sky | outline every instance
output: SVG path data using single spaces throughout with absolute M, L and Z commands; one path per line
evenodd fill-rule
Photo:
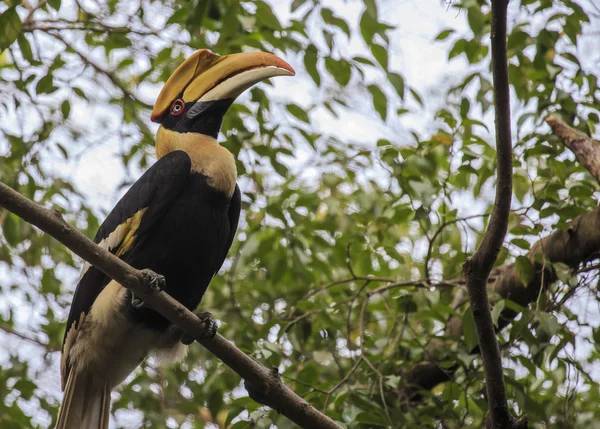
M 467 66 L 463 59 L 447 60 L 448 43 L 432 42 L 439 32 L 450 27 L 462 32 L 467 30 L 465 18 L 439 0 L 384 0 L 379 2 L 380 15 L 385 17 L 387 23 L 398 28 L 389 34 L 392 41 L 390 68 L 402 74 L 407 82 L 423 94 L 426 105 L 421 114 L 405 115 L 398 118 L 394 116 L 385 125 L 372 109 L 363 107 L 366 103 L 358 97 L 346 112 L 337 119 L 326 113 L 311 116 L 317 128 L 343 139 L 374 141 L 373 134 L 399 143 L 412 141 L 411 129 L 423 134 L 432 128 L 432 113 L 443 103 L 442 89 L 451 84 L 456 75 L 460 76 Z M 117 187 L 125 177 L 126 173 L 122 166 L 119 155 L 120 143 L 113 139 L 103 140 L 99 132 L 99 143 L 82 151 L 76 163 L 66 163 L 58 158 L 49 160 L 53 167 L 69 174 L 87 199 L 96 202 L 100 210 L 106 212 L 115 204 L 123 191 L 117 191 Z M 304 73 L 301 58 L 286 58 L 298 73 L 294 79 L 273 79 L 274 86 L 270 91 L 277 97 L 286 98 L 302 105 L 307 105 L 320 95 L 311 84 L 311 79 Z M 95 121 L 96 128 L 109 130 L 120 125 L 119 115 L 108 109 L 92 110 L 84 105 L 72 109 L 72 123 L 83 127 L 90 121 Z M 356 23 L 364 7 L 362 1 L 331 0 L 322 2 L 352 23 Z M 0 361 L 6 361 L 9 350 L 17 351 L 23 355 L 38 353 L 39 349 L 22 341 L 18 341 L 11 337 L 8 350 L 0 350 Z M 49 386 L 47 390 L 58 398 L 60 394 L 58 362 L 55 358 L 53 373 L 42 374 L 41 385 Z M 273 10 L 284 21 L 289 19 L 289 1 L 272 0 Z M 366 48 L 359 38 L 355 37 L 342 47 L 351 54 L 362 54 Z M 483 205 L 473 200 L 464 202 L 463 215 L 481 213 Z M 145 87 L 140 95 L 151 104 L 159 93 L 160 87 Z M 36 314 L 20 314 L 24 326 L 35 324 Z M 598 50 L 596 54 L 589 57 L 590 67 L 598 65 Z M 8 272 L 0 266 L 0 276 L 8 276 Z M 19 308 L 19 298 L 8 304 Z M 367 79 L 378 80 L 377 74 L 370 74 Z M 304 154 L 297 153 L 298 162 L 302 162 Z M 0 303 L 0 311 L 6 310 L 6 304 Z M 0 333 L 0 342 L 4 344 L 6 339 Z M 151 128 L 156 130 L 156 124 L 150 124 Z M 492 125 L 489 117 L 485 120 Z M 46 419 L 40 415 L 41 422 Z M 133 421 L 131 427 L 137 427 Z

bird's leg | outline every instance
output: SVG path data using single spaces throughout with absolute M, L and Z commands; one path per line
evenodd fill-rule
M 218 328 L 216 321 L 212 318 L 212 314 L 209 312 L 200 312 L 194 314 L 198 317 L 205 327 L 205 333 L 201 339 L 212 338 L 216 335 Z M 180 328 L 175 325 L 171 325 L 168 329 L 169 333 L 169 337 L 176 341 L 181 341 L 182 344 L 187 345 L 192 344 L 195 340 L 195 338 L 184 333 Z
M 210 312 L 202 312 L 198 313 L 195 313 L 205 327 L 205 335 L 200 339 L 212 338 L 216 335 L 218 328 L 217 324 Z M 186 345 L 188 345 L 194 342 L 196 339 L 186 334 L 184 334 L 181 339 L 181 342 Z
M 166 286 L 166 282 L 165 277 L 152 271 L 153 270 L 145 269 L 141 271 L 141 278 L 142 282 L 148 284 L 152 291 L 157 292 L 164 290 Z M 133 291 L 131 293 L 131 306 L 136 309 L 140 309 L 144 306 L 144 302 L 141 298 L 137 297 Z

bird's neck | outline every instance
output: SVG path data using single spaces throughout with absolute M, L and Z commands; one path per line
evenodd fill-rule
M 181 150 L 187 153 L 190 158 L 192 166 L 192 173 L 199 173 L 207 176 L 210 184 L 216 189 L 225 193 L 230 196 L 234 193 L 237 176 L 237 170 L 234 157 L 227 149 L 217 143 L 213 137 L 197 133 L 179 133 L 165 128 L 161 126 L 158 131 L 156 138 L 156 154 L 159 159 L 169 153 L 176 150 Z

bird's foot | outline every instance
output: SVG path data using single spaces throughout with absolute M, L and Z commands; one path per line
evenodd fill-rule
M 142 299 L 136 296 L 135 293 L 131 292 L 131 306 L 135 309 L 140 309 L 144 307 L 145 303 Z
M 141 270 L 142 282 L 148 284 L 152 291 L 157 292 L 164 290 L 166 286 L 166 282 L 165 277 L 152 271 L 148 269 Z M 136 309 L 142 308 L 145 304 L 143 300 L 132 292 L 131 295 L 131 306 Z
M 153 271 L 148 269 L 141 270 L 142 281 L 150 286 L 153 291 L 158 292 L 164 290 L 166 286 L 166 280 L 164 276 L 158 274 Z
M 201 312 L 196 314 L 197 318 L 198 317 L 205 327 L 205 332 L 201 339 L 214 338 L 218 330 L 218 326 L 211 313 L 209 312 Z M 184 333 L 181 339 L 181 341 L 184 345 L 188 345 L 194 342 L 195 338 Z

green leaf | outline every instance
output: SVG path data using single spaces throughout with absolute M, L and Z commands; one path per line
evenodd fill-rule
M 296 104 L 287 104 L 286 107 L 289 112 L 294 116 L 302 121 L 306 123 L 309 123 L 309 119 L 308 115 L 306 111 Z
M 493 307 L 491 314 L 493 322 L 496 327 L 498 327 L 498 321 L 501 314 L 505 307 L 505 301 L 503 300 L 499 300 Z
M 88 98 L 85 93 L 81 88 L 77 87 L 74 87 L 72 88 L 76 95 L 83 99 L 87 101 L 88 99 Z
M 342 417 L 344 421 L 348 423 L 352 423 L 355 422 L 358 415 L 364 411 L 354 405 L 350 405 L 350 406 L 345 407 L 342 412 Z
M 343 60 L 336 60 L 329 56 L 325 58 L 325 64 L 326 68 L 329 72 L 340 85 L 345 86 L 349 83 L 351 76 L 351 66 L 347 61 Z
M 388 66 L 388 52 L 387 50 L 384 46 L 374 43 L 371 46 L 371 50 L 373 55 L 378 62 L 384 70 L 387 70 Z
M 30 380 L 24 378 L 20 378 L 15 384 L 13 388 L 21 392 L 21 398 L 27 401 L 31 399 L 37 387 L 35 383 Z
M 350 29 L 348 23 L 343 19 L 336 16 L 331 9 L 327 8 L 323 8 L 321 11 L 321 15 L 324 21 L 328 24 L 333 25 L 339 28 L 350 38 Z
M 511 240 L 511 242 L 512 244 L 524 250 L 529 250 L 530 246 L 530 244 L 527 240 L 520 238 L 515 238 Z
M 5 218 L 2 226 L 3 230 L 3 234 L 8 244 L 13 247 L 16 247 L 21 241 L 19 232 L 18 231 L 18 225 L 20 221 L 16 216 L 11 213 L 5 216 Z
M 446 29 L 441 32 L 436 36 L 435 40 L 442 41 L 448 38 L 455 30 L 453 29 Z
M 61 4 L 61 0 L 48 0 L 47 2 L 51 7 L 57 11 L 60 9 Z
M 375 0 L 363 0 L 363 1 L 365 5 L 365 13 L 367 13 L 370 17 L 376 21 L 378 20 L 378 13 L 377 4 Z
M 448 59 L 450 59 L 454 58 L 459 55 L 466 52 L 467 46 L 468 46 L 468 42 L 464 39 L 458 39 L 460 40 L 456 41 L 454 45 L 450 51 L 448 55 Z
M 41 284 L 42 286 L 40 291 L 44 294 L 52 294 L 56 295 L 60 292 L 60 288 L 61 284 L 55 276 L 53 270 L 45 269 L 43 272 Z
M 423 100 L 422 99 L 420 95 L 415 89 L 411 88 L 410 89 L 410 94 L 412 95 L 416 102 L 422 106 L 424 106 Z
M 369 59 L 361 56 L 356 56 L 352 58 L 353 60 L 354 61 L 358 63 L 368 65 L 374 67 L 375 67 L 375 63 Z
M 404 314 L 417 312 L 418 308 L 416 303 L 413 299 L 411 295 L 402 295 L 397 298 L 396 308 L 397 308 L 399 314 Z
M 53 77 L 51 73 L 48 73 L 41 78 L 38 82 L 36 86 L 36 92 L 39 96 L 39 94 L 49 94 L 56 91 L 58 88 L 53 85 Z
M 535 273 L 534 268 L 531 262 L 528 257 L 524 256 L 518 256 L 516 259 L 515 264 L 521 280 L 526 288 L 529 283 L 533 278 Z
M 65 100 L 61 105 L 61 111 L 65 120 L 69 118 L 71 108 L 69 100 Z
M 306 51 L 304 57 L 304 64 L 307 71 L 317 86 L 320 86 L 321 82 L 321 78 L 317 67 L 317 63 L 318 59 L 316 46 L 310 44 Z
M 486 23 L 486 19 L 481 10 L 481 6 L 477 5 L 469 8 L 467 14 L 468 22 L 475 36 L 480 37 L 483 35 L 484 28 Z
M 357 422 L 366 424 L 370 427 L 376 426 L 381 427 L 389 427 L 389 422 L 385 418 L 379 415 L 373 413 L 367 412 L 362 412 L 356 416 L 354 421 Z
M 383 121 L 385 121 L 387 117 L 387 98 L 383 91 L 376 85 L 369 85 L 368 89 L 372 96 L 373 101 L 373 105 L 375 109 L 380 116 Z
M 540 323 L 540 327 L 551 337 L 557 333 L 559 329 L 559 324 L 557 318 L 552 314 L 544 312 L 538 311 L 536 313 L 537 318 Z
M 9 8 L 0 15 L 0 52 L 4 51 L 7 48 L 16 40 L 21 31 L 21 21 L 16 11 L 16 7 L 14 6 Z
M 25 36 L 21 34 L 21 35 L 18 36 L 17 41 L 21 53 L 26 60 L 31 64 L 35 63 L 35 59 L 30 45 L 29 42 Z
M 465 310 L 463 315 L 462 320 L 463 335 L 465 343 L 469 352 L 475 349 L 478 344 L 478 340 L 473 315 L 470 307 Z
M 259 2 L 255 2 L 256 7 L 256 11 L 257 25 L 279 31 L 282 29 L 281 25 L 278 18 L 273 12 L 272 8 L 268 5 L 261 1 L 257 1 Z
M 396 73 L 390 71 L 387 75 L 390 82 L 393 86 L 397 93 L 400 98 L 400 99 L 404 100 L 405 92 L 405 85 L 404 78 L 400 75 Z
M 369 13 L 369 8 L 363 12 L 359 24 L 362 37 L 366 44 L 370 46 L 377 31 L 378 22 L 376 18 L 373 17 L 371 13 Z

